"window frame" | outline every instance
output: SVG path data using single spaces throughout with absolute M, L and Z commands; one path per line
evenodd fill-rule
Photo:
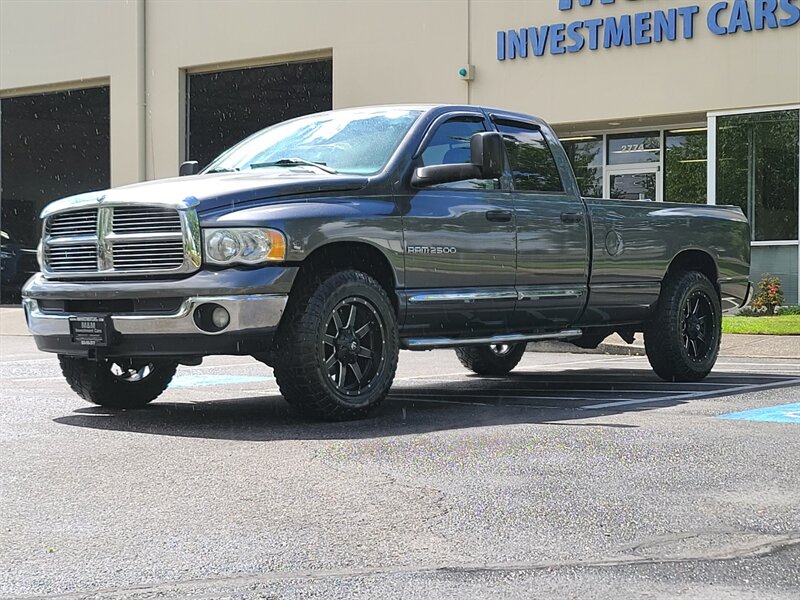
M 472 120 L 483 124 L 483 132 L 496 132 L 494 125 L 482 112 L 463 110 L 444 113 L 434 118 L 427 127 L 417 148 L 412 156 L 409 180 L 415 169 L 422 166 L 421 161 L 422 155 L 427 148 L 441 126 L 450 121 L 457 120 Z M 491 189 L 469 188 L 448 188 L 446 183 L 427 187 L 424 189 L 434 191 L 438 190 L 449 191 L 455 189 L 460 192 L 476 193 L 497 192 L 506 192 L 508 184 L 505 173 L 503 177 L 492 179 L 478 179 L 478 181 L 499 181 L 497 188 Z M 506 157 L 506 167 L 508 166 Z

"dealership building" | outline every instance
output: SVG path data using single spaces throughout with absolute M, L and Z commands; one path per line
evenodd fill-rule
M 332 108 L 393 103 L 452 103 L 494 106 L 538 115 L 553 124 L 566 147 L 584 195 L 675 202 L 739 205 L 751 221 L 753 280 L 768 272 L 780 276 L 788 303 L 798 304 L 800 189 L 800 0 L 209 0 L 202 2 L 175 0 L 1 0 L 0 5 L 0 182 L 2 186 L 2 229 L 24 245 L 34 245 L 39 234 L 38 213 L 45 204 L 64 195 L 175 175 L 182 160 L 193 159 L 205 164 L 225 148 L 258 129 L 295 116 Z

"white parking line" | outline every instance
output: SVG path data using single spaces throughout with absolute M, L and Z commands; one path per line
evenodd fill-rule
M 796 378 L 767 384 L 753 384 L 741 386 L 734 386 L 717 390 L 704 392 L 680 393 L 652 398 L 646 399 L 636 399 L 590 405 L 578 408 L 586 411 L 632 405 L 647 404 L 676 400 L 695 399 L 714 396 L 739 394 L 744 392 L 764 390 L 781 387 L 786 387 L 794 385 L 800 385 L 800 378 Z

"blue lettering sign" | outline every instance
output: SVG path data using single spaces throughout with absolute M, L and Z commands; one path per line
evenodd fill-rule
M 694 17 L 699 11 L 701 7 L 694 5 L 678 8 L 677 11 L 678 15 L 683 19 L 683 39 L 690 39 L 693 37 L 694 21 Z
M 677 10 L 673 8 L 666 12 L 658 10 L 654 14 L 653 36 L 654 42 L 660 42 L 664 39 L 671 41 L 676 41 L 677 23 Z
M 606 17 L 604 27 L 604 40 L 603 44 L 606 49 L 612 46 L 610 45 L 618 46 L 622 45 L 631 46 L 631 20 L 630 15 L 624 15 L 619 17 L 619 21 L 613 17 Z
M 719 25 L 718 17 L 719 13 L 727 8 L 727 2 L 716 2 L 709 10 L 707 14 L 707 25 L 710 32 L 716 35 L 724 35 L 727 33 L 727 29 Z
M 540 28 L 533 27 L 528 28 L 529 36 L 529 42 L 535 56 L 543 56 L 548 36 L 549 26 L 545 25 Z
M 634 16 L 634 43 L 638 45 L 651 43 L 650 30 L 651 32 L 651 25 L 650 21 L 651 17 L 651 13 L 647 12 L 642 13 L 636 13 Z
M 753 27 L 757 30 L 762 30 L 766 26 L 772 29 L 778 28 L 778 21 L 775 14 L 777 10 L 778 4 L 777 0 L 756 0 L 754 10 Z
M 565 39 L 565 29 L 566 25 L 563 23 L 552 25 L 550 31 L 550 50 L 551 54 L 562 54 L 566 52 L 566 49 L 560 45 Z
M 539 57 L 547 53 L 553 55 L 578 53 L 585 48 L 594 51 L 603 48 L 646 45 L 665 42 L 674 42 L 679 38 L 689 40 L 695 36 L 695 17 L 701 13 L 701 6 L 694 4 L 679 7 L 561 23 L 534 26 L 498 31 L 496 35 L 496 56 L 499 61 Z M 713 3 L 705 13 L 706 28 L 714 35 L 724 35 L 789 27 L 800 23 L 800 0 L 721 0 Z M 570 11 L 576 6 L 585 7 L 614 4 L 615 0 L 556 0 L 560 11 Z
M 750 17 L 747 5 L 745 0 L 735 0 L 732 9 L 730 22 L 728 28 L 728 33 L 734 33 L 741 28 L 744 31 L 752 31 L 752 27 L 750 21 Z
M 508 32 L 507 51 L 509 60 L 517 57 L 526 58 L 528 46 L 527 31 L 526 29 L 522 29 L 518 32 L 515 30 L 509 30 Z
M 593 19 L 585 21 L 585 26 L 589 31 L 589 48 L 593 51 L 598 49 L 599 39 L 599 30 L 603 23 L 603 19 Z
M 788 18 L 782 19 L 779 21 L 780 27 L 788 27 L 797 24 L 800 20 L 800 7 L 798 7 L 793 4 L 793 0 L 780 0 L 780 8 L 789 15 Z
M 567 34 L 570 39 L 574 41 L 573 45 L 567 47 L 567 52 L 574 53 L 579 51 L 585 46 L 585 40 L 583 34 L 579 31 L 585 25 L 580 21 L 576 21 L 568 25 Z

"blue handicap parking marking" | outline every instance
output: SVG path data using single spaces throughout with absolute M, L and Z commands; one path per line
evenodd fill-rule
M 263 382 L 275 380 L 273 377 L 261 376 L 218 375 L 184 375 L 174 377 L 169 386 L 171 388 L 184 388 L 208 386 Z
M 750 410 L 722 415 L 717 418 L 723 419 L 759 421 L 764 422 L 800 423 L 800 403 L 793 403 Z

